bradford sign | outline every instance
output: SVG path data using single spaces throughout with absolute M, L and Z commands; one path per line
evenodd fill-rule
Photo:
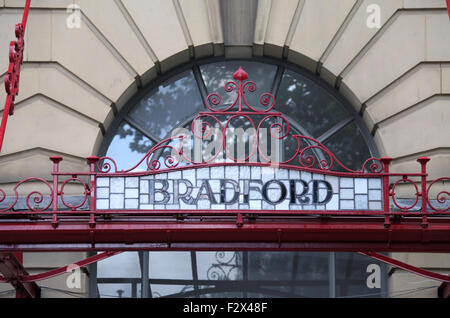
M 242 210 L 351 210 L 357 209 L 380 210 L 382 206 L 382 185 L 381 178 L 357 178 L 341 177 L 308 172 L 299 170 L 257 166 L 233 165 L 217 166 L 193 169 L 181 169 L 177 171 L 132 177 L 101 177 L 97 179 L 97 209 L 178 210 L 223 210 L 227 209 Z

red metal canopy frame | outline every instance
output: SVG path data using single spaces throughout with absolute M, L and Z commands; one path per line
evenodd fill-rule
M 263 157 L 258 140 L 253 146 L 252 153 L 244 161 L 238 161 L 228 155 L 225 139 L 222 146 L 227 156 L 234 161 L 228 165 L 273 166 L 335 176 L 382 179 L 383 207 L 381 211 L 275 211 L 263 210 L 251 213 L 240 210 L 197 211 L 161 210 L 98 210 L 96 206 L 97 178 L 108 176 L 135 176 L 179 170 L 178 164 L 182 158 L 188 160 L 191 168 L 215 167 L 214 160 L 198 162 L 190 161 L 181 150 L 173 147 L 170 143 L 181 136 L 168 139 L 153 147 L 135 167 L 125 171 L 118 171 L 112 158 L 88 157 L 90 172 L 59 172 L 59 165 L 63 158 L 55 156 L 50 158 L 53 163 L 52 184 L 41 178 L 28 178 L 18 183 L 14 188 L 13 202 L 1 211 L 0 228 L 0 271 L 4 276 L 0 278 L 0 282 L 9 282 L 17 289 L 17 297 L 39 297 L 40 289 L 34 282 L 65 273 L 68 266 L 42 274 L 30 276 L 12 252 L 35 251 L 109 251 L 81 261 L 76 265 L 85 266 L 123 251 L 140 250 L 275 250 L 355 251 L 428 278 L 442 281 L 441 294 L 448 295 L 448 277 L 411 266 L 374 252 L 378 251 L 393 252 L 450 252 L 450 218 L 449 207 L 440 208 L 432 204 L 429 197 L 430 190 L 435 183 L 450 181 L 449 177 L 442 177 L 428 184 L 426 167 L 429 158 L 423 157 L 418 159 L 421 169 L 419 173 L 389 173 L 390 158 L 369 158 L 360 171 L 349 170 L 320 142 L 309 137 L 294 135 L 299 147 L 294 156 L 285 162 L 250 163 L 249 159 L 255 152 Z M 260 101 L 265 110 L 251 107 L 245 99 L 245 92 L 255 92 L 256 84 L 247 80 L 247 74 L 241 69 L 233 75 L 236 82 L 229 81 L 225 86 L 226 92 L 237 91 L 236 99 L 230 107 L 218 110 L 213 107 L 220 105 L 221 97 L 214 93 L 208 96 L 207 103 L 210 112 L 200 113 L 196 120 L 203 116 L 219 124 L 222 132 L 234 118 L 240 117 L 250 121 L 253 127 L 259 129 L 264 120 L 276 118 L 289 127 L 289 123 L 281 113 L 271 112 L 276 102 L 270 93 L 262 94 Z M 0 133 L 0 148 L 4 137 L 7 117 L 13 114 L 14 98 L 18 94 L 20 67 L 23 61 L 24 33 L 30 4 L 28 0 L 25 7 L 23 22 L 15 27 L 18 41 L 10 43 L 10 66 L 5 82 L 8 93 Z M 28 181 L 41 182 L 49 188 L 49 200 L 44 208 L 38 206 L 44 202 L 44 195 L 38 191 L 33 191 L 26 196 L 27 211 L 15 210 L 19 197 L 17 188 Z M 410 206 L 403 206 L 396 201 L 395 187 L 401 183 L 413 185 L 416 189 L 415 202 Z M 82 202 L 76 206 L 64 201 L 64 187 L 69 183 L 80 183 L 84 189 Z M 283 132 L 284 124 L 275 123 L 270 126 L 271 135 L 279 139 L 288 138 L 288 132 Z M 165 170 L 155 155 L 165 147 L 176 151 L 176 157 L 168 155 L 164 160 Z M 210 123 L 202 123 L 200 137 L 193 124 L 192 131 L 194 136 L 201 139 L 213 128 Z M 307 151 L 318 150 L 329 156 L 317 162 Z M 450 193 L 444 190 L 437 194 L 436 201 L 441 204 L 445 203 Z M 148 172 L 132 172 L 143 161 L 148 165 Z M 231 116 L 224 128 L 217 116 Z M 259 125 L 255 125 L 252 115 L 264 116 Z M 0 204 L 7 198 L 5 191 L 0 188 Z M 88 201 L 89 210 L 79 209 Z M 420 178 L 420 185 L 415 184 L 414 178 Z M 332 171 L 333 165 L 338 166 L 339 171 Z M 390 200 L 396 206 L 391 210 Z M 58 199 L 62 203 L 63 209 L 58 204 Z

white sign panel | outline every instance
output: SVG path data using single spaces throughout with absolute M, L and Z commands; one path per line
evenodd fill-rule
M 170 172 L 138 177 L 98 177 L 97 182 L 97 210 L 104 210 L 267 210 L 382 210 L 382 185 L 381 178 L 356 178 L 340 177 L 295 170 L 291 170 L 268 167 L 244 166 L 218 166 L 214 167 L 181 170 Z

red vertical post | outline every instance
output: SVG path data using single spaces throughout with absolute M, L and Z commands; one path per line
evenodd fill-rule
M 14 253 L 14 255 L 20 263 L 23 263 L 23 253 L 21 252 L 16 252 L 18 253 Z
M 31 1 L 32 0 L 26 0 L 26 5 L 25 3 L 23 18 L 22 17 L 22 22 L 24 33 L 25 33 L 27 21 L 28 19 L 29 12 Z
M 390 227 L 391 223 L 390 222 L 390 217 L 388 214 L 390 211 L 390 200 L 389 179 L 389 167 L 390 163 L 393 159 L 389 157 L 382 157 L 381 161 L 384 167 L 384 173 L 382 178 L 383 196 L 383 210 L 386 214 L 385 215 L 385 220 L 384 225 L 386 228 Z
M 57 174 L 59 171 L 59 164 L 63 159 L 62 157 L 58 156 L 54 156 L 50 157 L 50 159 L 53 163 L 53 182 L 52 211 L 58 211 L 58 196 L 59 194 L 58 187 L 59 189 L 58 180 L 59 179 Z M 58 225 L 58 222 L 57 215 L 55 212 L 52 217 L 52 225 L 55 229 Z
M 95 156 L 91 156 L 87 158 L 87 159 L 90 166 L 90 211 L 95 213 L 96 209 L 96 167 L 97 163 L 99 160 L 99 158 Z M 96 223 L 95 222 L 95 214 L 91 212 L 90 216 L 89 225 L 92 228 L 94 228 Z
M 421 167 L 421 192 L 420 194 L 422 198 L 422 201 L 421 210 L 423 214 L 422 221 L 422 227 L 424 228 L 428 227 L 427 214 L 427 204 L 428 200 L 427 185 L 427 172 L 426 167 L 427 163 L 431 160 L 427 157 L 421 157 L 416 160 L 420 163 Z
M 450 0 L 447 0 L 447 7 L 449 14 L 449 18 L 450 16 Z
M 243 107 L 242 100 L 243 102 L 244 90 L 244 86 L 243 81 L 247 79 L 248 79 L 248 74 L 240 67 L 233 75 L 233 77 L 234 79 L 239 81 L 237 95 L 238 93 L 239 107 L 239 112 L 241 112 Z

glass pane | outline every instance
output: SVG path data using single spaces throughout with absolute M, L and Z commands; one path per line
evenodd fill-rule
M 263 287 L 252 289 L 256 292 L 247 293 L 246 298 L 294 298 L 293 294 L 290 290 L 289 288 L 283 287 L 275 287 L 271 286 L 267 287 L 263 286 Z
M 329 253 L 319 252 L 305 252 L 301 253 L 298 253 L 296 263 L 297 263 L 296 268 L 297 267 L 295 279 L 299 280 L 312 281 L 323 281 L 328 283 L 329 271 Z
M 302 134 L 307 132 L 314 137 L 318 137 L 324 133 L 333 126 L 349 116 L 347 113 L 335 98 L 318 85 L 302 76 L 291 71 L 287 70 L 283 76 L 277 98 L 276 108 L 298 122 L 307 131 Z
M 305 285 L 296 287 L 294 293 L 295 293 L 295 297 L 302 298 L 329 298 L 329 289 L 328 280 L 321 285 Z
M 242 279 L 242 253 L 238 252 L 197 252 L 197 263 L 198 279 L 203 280 L 235 280 Z
M 189 161 L 185 159 L 183 155 L 178 152 L 180 145 L 180 139 L 174 139 L 169 142 L 165 143 L 161 148 L 156 151 L 150 156 L 149 163 L 152 167 L 158 170 L 168 169 L 178 167 L 189 165 Z M 181 144 L 182 149 L 187 151 L 192 148 L 189 144 L 190 139 L 185 138 Z
M 286 131 L 279 133 L 276 127 L 271 127 L 281 122 L 281 118 L 274 116 L 265 116 L 255 115 L 247 117 L 239 116 L 232 118 L 230 116 L 218 115 L 216 120 L 209 117 L 203 117 L 195 122 L 195 137 L 189 125 L 188 130 L 188 134 L 191 148 L 185 149 L 184 154 L 188 154 L 198 162 L 202 159 L 206 161 L 214 159 L 213 162 L 231 162 L 240 161 L 261 162 L 265 163 L 269 160 L 277 162 L 280 160 L 281 142 L 280 138 Z M 214 131 L 210 135 L 210 127 L 204 135 L 208 137 L 201 140 L 202 133 L 200 132 L 201 122 L 209 124 Z M 225 132 L 225 144 L 222 149 L 222 134 L 219 122 Z M 196 149 L 201 149 L 196 158 L 194 154 Z M 259 124 L 259 142 L 256 134 Z
M 101 278 L 126 277 L 140 278 L 141 276 L 140 266 L 138 254 L 137 252 L 124 252 L 103 260 L 98 263 L 97 272 L 97 277 Z
M 362 169 L 364 162 L 372 156 L 363 138 L 359 129 L 355 123 L 351 123 L 342 129 L 326 141 L 324 144 L 344 165 L 351 169 L 356 170 Z M 335 162 L 333 170 L 343 170 L 338 168 L 338 166 Z
M 116 163 L 118 170 L 125 170 L 131 168 L 137 164 L 154 145 L 152 141 L 147 138 L 141 133 L 126 123 L 120 124 L 120 126 L 107 151 L 106 156 L 112 158 Z M 148 170 L 144 161 L 140 166 L 133 171 L 144 171 Z
M 188 252 L 149 252 L 149 278 L 168 279 L 192 279 L 192 275 L 191 254 Z
M 198 88 L 197 83 L 193 75 L 192 71 L 186 71 L 172 78 L 168 81 L 158 87 L 158 89 L 147 94 L 129 114 L 135 120 L 152 134 L 162 139 L 168 136 L 171 130 L 190 115 L 196 113 L 204 106 Z
M 206 294 L 203 294 L 199 297 L 202 298 L 240 298 L 244 297 L 242 292 L 237 291 L 237 292 L 232 291 L 232 292 L 225 291 L 223 292 L 214 292 Z
M 248 276 L 250 280 L 283 280 L 285 281 L 293 279 L 293 253 L 281 252 L 270 252 L 264 253 L 258 252 L 249 253 L 249 263 Z
M 131 284 L 98 284 L 99 296 L 101 298 L 131 298 L 132 296 L 132 288 Z
M 386 280 L 382 277 L 381 270 L 382 263 L 375 260 L 369 257 L 355 253 L 336 253 L 336 295 L 339 297 L 353 297 L 351 296 L 359 297 L 366 295 L 365 297 L 380 297 L 381 289 L 381 284 L 384 284 Z M 369 279 L 374 285 L 369 288 L 367 282 L 369 275 L 380 283 L 379 288 L 376 285 L 376 281 Z
M 245 97 L 249 105 L 253 107 L 262 107 L 259 101 L 261 95 L 265 93 L 270 92 L 272 87 L 277 68 L 275 65 L 265 64 L 256 62 L 238 61 L 228 61 L 219 63 L 207 64 L 200 67 L 204 81 L 209 93 L 218 93 L 222 99 L 221 105 L 229 105 L 233 103 L 236 97 L 236 89 L 231 93 L 225 92 L 224 86 L 229 80 L 234 81 L 233 74 L 242 66 L 249 76 L 248 80 L 255 82 L 257 86 L 257 90 L 254 93 L 245 91 Z
M 305 160 L 307 156 L 311 155 L 315 157 L 316 162 L 313 167 L 317 169 L 317 165 L 320 154 L 320 151 L 315 148 L 305 151 L 302 156 L 302 160 L 300 163 L 300 154 L 296 153 L 299 150 L 303 150 L 312 144 L 308 139 L 304 138 L 300 138 L 300 149 L 299 148 L 299 140 L 293 136 L 296 135 L 301 135 L 303 134 L 291 125 L 289 127 L 289 132 L 286 138 L 282 139 L 283 153 L 282 157 L 283 161 L 290 165 L 299 166 L 308 166 L 308 164 Z M 286 124 L 283 128 L 287 130 Z
M 154 298 L 158 298 L 167 296 L 171 297 L 183 297 L 183 295 L 178 294 L 183 293 L 194 290 L 193 289 L 193 287 L 188 285 L 189 286 L 177 285 L 167 285 L 155 284 L 151 284 L 152 297 Z

